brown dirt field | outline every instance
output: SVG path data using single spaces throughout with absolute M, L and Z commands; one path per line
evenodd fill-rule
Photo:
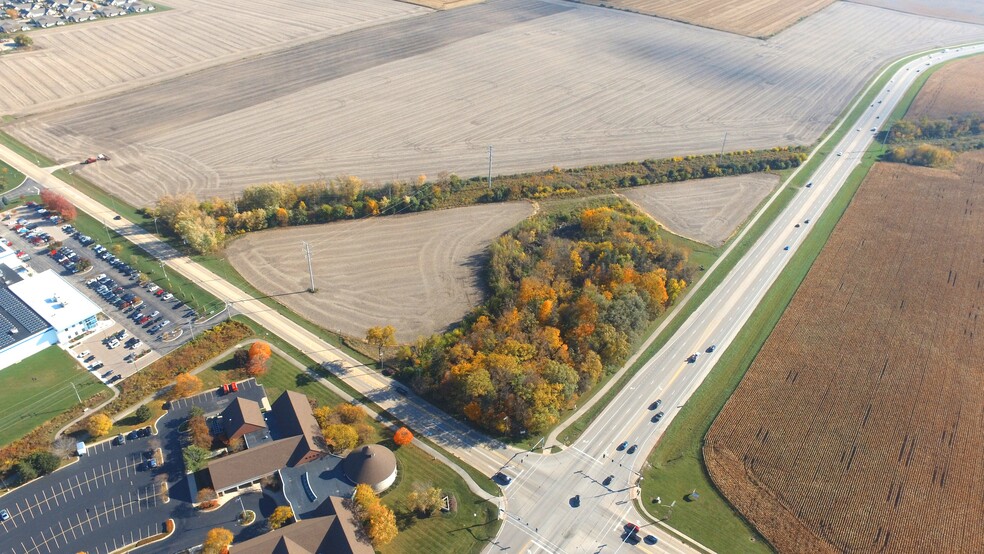
M 513 202 L 336 223 L 298 227 L 249 234 L 234 241 L 227 249 L 228 260 L 250 283 L 317 325 L 357 337 L 363 337 L 370 326 L 391 324 L 396 328 L 398 340 L 407 341 L 442 330 L 457 322 L 484 298 L 480 275 L 487 247 L 492 240 L 532 214 L 531 204 L 524 202 Z M 307 241 L 313 251 L 316 294 L 304 292 L 310 283 L 300 241 Z
M 979 114 L 984 112 L 984 56 L 975 56 L 949 63 L 932 74 L 916 97 L 906 114 L 906 119 L 917 120 L 924 117 L 932 119 L 941 119 L 953 115 Z
M 937 18 L 979 24 L 984 24 L 984 4 L 978 0 L 849 0 L 855 3 L 890 9 L 897 11 Z
M 113 162 L 86 166 L 79 173 L 116 195 L 146 206 L 163 194 L 192 191 L 204 198 L 217 195 L 229 199 L 248 185 L 272 181 L 308 181 L 348 174 L 379 181 L 451 172 L 467 177 L 487 172 L 487 145 L 495 145 L 494 172 L 501 174 L 720 151 L 725 132 L 729 150 L 813 143 L 885 60 L 947 40 L 984 39 L 984 27 L 838 2 L 765 41 L 641 15 L 564 2 L 498 0 L 440 12 L 384 0 L 357 0 L 390 10 L 354 29 L 231 61 L 71 108 L 52 110 L 5 124 L 3 129 L 62 163 L 104 151 Z M 54 51 L 8 70 L 8 56 L 0 57 L 0 73 L 25 92 L 17 101 L 30 103 L 35 95 L 48 106 L 52 95 L 73 100 L 72 87 L 99 88 L 101 68 L 80 74 L 63 69 L 66 59 L 100 49 L 93 44 L 133 45 L 139 38 L 136 28 L 82 24 L 94 35 L 62 53 Z M 129 25 L 162 24 L 146 45 L 166 44 L 167 22 L 159 15 L 180 14 L 177 10 L 129 20 Z M 27 106 L 16 113 L 33 112 L 39 106 Z
M 979 552 L 984 541 L 984 409 L 980 396 L 984 348 L 984 320 L 979 320 L 984 302 L 984 151 L 960 155 L 953 172 L 892 164 L 876 164 L 745 377 L 708 432 L 704 454 L 711 477 L 726 496 L 780 552 Z
M 609 7 L 650 15 L 753 37 L 767 37 L 775 34 L 831 4 L 835 0 L 690 0 L 683 2 L 679 0 L 577 0 L 584 3 Z
M 725 243 L 765 197 L 780 183 L 777 175 L 765 173 L 752 174 L 690 181 L 678 183 L 643 186 L 620 190 L 620 193 L 662 224 L 666 229 L 676 234 L 714 246 L 719 246 Z

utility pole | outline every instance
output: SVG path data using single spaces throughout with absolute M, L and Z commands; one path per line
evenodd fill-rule
M 312 255 L 309 243 L 302 241 L 302 245 L 304 250 L 307 261 L 309 271 L 310 283 L 308 290 L 309 293 L 315 293 L 317 290 L 314 280 L 313 268 Z
M 722 144 L 721 153 L 723 156 L 728 132 L 726 130 Z
M 489 157 L 488 180 L 488 187 L 491 191 L 492 185 L 492 170 L 493 148 L 490 144 L 488 148 L 489 152 Z

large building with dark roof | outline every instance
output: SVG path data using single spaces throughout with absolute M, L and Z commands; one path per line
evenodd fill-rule
M 371 554 L 375 551 L 362 537 L 352 512 L 345 507 L 341 498 L 335 497 L 328 497 L 327 505 L 329 514 L 296 522 L 230 547 L 230 554 Z
M 207 470 L 214 490 L 220 495 L 231 493 L 243 487 L 249 486 L 283 468 L 300 466 L 328 455 L 330 451 L 318 425 L 306 396 L 293 391 L 285 391 L 272 405 L 269 427 L 256 402 L 240 398 L 230 404 L 222 413 L 223 423 L 230 438 L 236 435 L 244 437 L 247 449 L 218 459 L 210 463 Z

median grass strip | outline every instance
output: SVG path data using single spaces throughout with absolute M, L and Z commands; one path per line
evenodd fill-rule
M 0 405 L 3 409 L 0 413 L 0 446 L 4 446 L 22 437 L 46 421 L 51 419 L 79 403 L 79 396 L 83 401 L 107 389 L 101 382 L 79 366 L 71 356 L 57 346 L 52 346 L 0 371 Z

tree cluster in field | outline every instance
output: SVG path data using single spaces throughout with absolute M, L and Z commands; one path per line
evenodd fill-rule
M 894 146 L 884 155 L 884 159 L 888 161 L 920 166 L 933 167 L 945 167 L 951 165 L 955 158 L 954 152 L 941 146 L 923 143 L 916 146 L 904 147 L 906 146 Z
M 368 484 L 358 484 L 355 489 L 352 500 L 353 511 L 356 517 L 362 524 L 364 532 L 374 548 L 378 549 L 392 541 L 399 534 L 394 512 L 380 501 L 378 496 Z
M 179 236 L 199 253 L 210 253 L 220 249 L 227 237 L 268 228 L 320 223 L 371 216 L 400 214 L 489 202 L 592 194 L 609 189 L 784 169 L 797 167 L 808 155 L 798 148 L 774 148 L 761 151 L 748 151 L 681 157 L 562 170 L 556 167 L 550 171 L 497 177 L 491 190 L 482 178 L 462 179 L 455 175 L 443 174 L 434 182 L 422 175 L 412 181 L 393 181 L 380 186 L 369 186 L 356 177 L 348 176 L 310 184 L 271 183 L 248 187 L 236 201 L 217 198 L 200 201 L 192 193 L 161 197 L 147 215 L 158 218 L 166 230 Z
M 218 324 L 207 330 L 169 354 L 161 358 L 127 379 L 118 383 L 120 395 L 105 408 L 107 413 L 114 414 L 139 401 L 143 398 L 163 391 L 163 398 L 178 398 L 195 394 L 201 390 L 201 382 L 194 375 L 186 375 L 180 378 L 174 388 L 169 385 L 181 375 L 252 335 L 250 328 L 242 323 L 230 320 Z
M 916 121 L 902 119 L 894 123 L 889 131 L 887 141 L 892 144 L 907 143 L 920 141 L 957 138 L 971 136 L 978 136 L 984 134 L 984 114 L 952 116 L 945 119 L 931 119 L 924 117 Z
M 77 216 L 77 211 L 74 205 L 69 202 L 66 198 L 50 190 L 46 189 L 41 191 L 40 196 L 41 202 L 47 210 L 59 214 L 65 221 L 73 221 Z
M 314 408 L 313 413 L 316 420 L 328 445 L 332 448 L 333 452 L 338 453 L 352 449 L 361 444 L 368 444 L 374 442 L 376 435 L 374 430 L 366 421 L 366 413 L 357 406 L 349 404 L 340 404 L 334 408 L 323 406 Z
M 422 339 L 400 350 L 401 374 L 415 389 L 451 411 L 461 413 L 477 425 L 500 434 L 535 433 L 556 425 L 563 411 L 573 408 L 580 395 L 594 387 L 604 373 L 622 365 L 629 355 L 633 341 L 685 290 L 690 273 L 686 253 L 662 242 L 656 224 L 623 201 L 611 201 L 561 214 L 542 214 L 525 222 L 493 243 L 487 274 L 492 296 L 456 330 Z

